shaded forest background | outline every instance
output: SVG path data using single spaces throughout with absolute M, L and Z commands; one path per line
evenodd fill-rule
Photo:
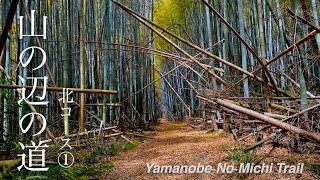
M 313 94 L 319 94 L 320 74 L 319 54 L 320 36 L 312 36 L 311 41 L 294 46 L 289 53 L 267 67 L 276 82 L 278 90 L 268 87 L 268 77 L 261 71 L 255 73 L 260 80 L 251 77 L 240 81 L 245 76 L 243 72 L 251 72 L 259 66 L 259 59 L 251 52 L 247 48 L 203 2 L 199 0 L 120 0 L 126 7 L 122 7 L 110 0 L 84 1 L 69 0 L 47 1 L 19 1 L 9 36 L 1 55 L 0 63 L 4 70 L 0 74 L 1 84 L 22 84 L 18 77 L 49 76 L 49 86 L 112 90 L 118 91 L 115 95 L 97 93 L 87 94 L 74 92 L 73 96 L 77 104 L 71 104 L 72 112 L 68 120 L 61 117 L 62 107 L 58 100 L 62 95 L 55 91 L 48 93 L 49 106 L 36 109 L 47 117 L 48 127 L 57 137 L 65 134 L 63 126 L 67 120 L 70 133 L 100 128 L 101 122 L 107 126 L 116 125 L 122 127 L 144 129 L 150 128 L 160 116 L 172 119 L 182 119 L 188 116 L 200 116 L 204 105 L 196 96 L 200 94 L 209 95 L 215 97 L 263 97 L 268 99 L 272 96 L 277 96 L 276 91 L 293 98 L 301 98 L 301 109 L 307 107 L 307 91 Z M 297 17 L 300 17 L 319 28 L 318 15 L 320 11 L 319 1 L 315 0 L 306 1 L 266 0 L 223 0 L 209 2 L 218 12 L 232 26 L 263 61 L 271 59 L 309 34 L 313 29 Z M 0 130 L 1 140 L 8 142 L 23 136 L 28 139 L 32 133 L 22 135 L 16 122 L 30 110 L 26 105 L 18 106 L 19 95 L 12 89 L 1 89 L 0 94 Z M 42 16 L 48 16 L 47 31 L 47 40 L 27 37 L 18 40 L 18 16 L 29 17 L 32 9 L 36 9 L 37 24 L 42 24 Z M 19 55 L 22 50 L 32 45 L 42 47 L 47 53 L 47 67 L 37 71 L 31 71 L 32 65 L 27 69 L 19 66 Z M 127 13 L 127 7 L 146 18 L 163 28 L 186 40 L 188 43 L 170 37 L 168 33 L 158 28 L 157 32 L 170 39 L 170 43 L 153 30 L 140 23 L 137 18 Z M 0 9 L 1 17 L 0 23 L 3 30 L 10 6 L 13 2 L 2 0 Z M 233 68 L 218 60 L 220 58 L 242 69 Z M 259 105 L 261 109 L 269 109 L 267 102 Z M 33 123 L 33 132 L 41 127 L 38 123 Z M 198 50 L 200 48 L 212 54 L 215 58 Z M 38 25 L 38 31 L 42 32 L 42 26 Z M 200 63 L 194 63 L 193 56 Z M 39 63 L 35 60 L 33 66 Z

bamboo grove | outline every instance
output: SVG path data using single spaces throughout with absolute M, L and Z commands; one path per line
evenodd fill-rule
M 172 119 L 182 119 L 201 116 L 204 109 L 213 104 L 212 109 L 218 110 L 217 105 L 263 120 L 282 129 L 305 135 L 319 142 L 319 120 L 309 126 L 307 130 L 301 131 L 301 123 L 289 124 L 265 117 L 257 112 L 272 113 L 275 106 L 285 108 L 279 105 L 289 99 L 298 99 L 298 113 L 317 103 L 320 80 L 320 65 L 319 61 L 320 39 L 319 17 L 320 7 L 319 1 L 311 0 L 288 1 L 284 0 L 221 0 L 217 1 L 205 0 L 108 0 L 87 1 L 65 0 L 35 1 L 31 0 L 7 1 L 1 0 L 1 47 L 0 100 L 1 136 L 4 144 L 21 137 L 21 133 L 16 124 L 24 112 L 33 111 L 42 112 L 48 119 L 48 128 L 54 137 L 96 129 L 102 125 L 129 128 L 148 129 L 161 117 Z M 50 107 L 32 109 L 26 105 L 18 106 L 17 101 L 19 95 L 15 89 L 23 87 L 17 76 L 26 77 L 46 74 L 49 78 L 49 95 Z M 22 15 L 30 18 L 31 9 L 38 9 L 36 16 L 48 15 L 48 39 L 43 41 L 25 38 L 23 41 L 18 39 L 18 17 Z M 17 55 L 27 46 L 40 44 L 48 53 L 49 60 L 45 69 L 34 72 L 20 67 Z M 70 117 L 61 117 L 62 106 L 60 102 L 62 87 L 73 88 L 75 102 Z M 238 104 L 247 103 L 250 98 L 259 100 L 248 108 L 259 112 L 248 111 L 223 99 L 242 99 Z M 33 127 L 34 132 L 40 127 L 36 122 Z M 15 16 L 9 10 L 16 6 Z M 30 139 L 30 135 L 25 135 L 24 139 Z M 293 114 L 284 114 L 288 117 Z

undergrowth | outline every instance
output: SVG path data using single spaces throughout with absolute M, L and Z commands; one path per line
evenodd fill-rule
M 320 179 L 320 164 L 315 164 L 307 162 L 305 164 L 306 169 L 307 169 L 311 171 L 312 171 L 318 175 Z
M 256 152 L 252 151 L 245 152 L 241 150 L 232 150 L 228 152 L 228 157 L 229 159 L 234 161 L 238 164 L 245 163 L 250 163 L 254 160 L 255 154 L 255 153 Z
M 63 168 L 57 164 L 45 166 L 50 168 L 45 172 L 34 172 L 25 170 L 24 167 L 20 172 L 15 168 L 9 173 L 5 175 L 0 172 L 0 179 L 18 179 L 16 180 L 25 179 L 45 179 L 78 180 L 95 179 L 102 175 L 107 171 L 114 167 L 113 163 L 110 161 L 110 157 L 117 155 L 120 151 L 132 149 L 138 145 L 130 143 L 126 141 L 121 141 L 110 144 L 96 145 L 92 145 L 89 147 L 81 149 L 72 149 L 71 152 L 74 156 L 75 160 L 73 165 L 68 168 Z M 54 147 L 56 146 L 51 146 L 50 152 L 47 152 L 46 158 L 54 158 L 53 154 L 57 154 L 58 149 Z

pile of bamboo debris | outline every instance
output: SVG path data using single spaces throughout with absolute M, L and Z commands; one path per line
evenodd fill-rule
M 52 139 L 48 139 L 43 141 L 45 143 L 55 142 L 60 141 L 64 139 L 70 139 L 70 144 L 72 147 L 77 146 L 85 146 L 93 141 L 103 141 L 106 139 L 108 139 L 114 137 L 119 137 L 130 143 L 134 143 L 132 141 L 128 139 L 125 135 L 126 133 L 119 130 L 117 126 L 109 126 L 111 127 L 102 128 L 94 130 L 84 132 L 73 134 L 66 136 L 57 137 Z
M 224 131 L 232 132 L 236 140 L 240 143 L 245 141 L 251 137 L 256 137 L 257 142 L 246 149 L 251 150 L 266 142 L 272 142 L 272 143 L 297 150 L 320 151 L 320 124 L 319 120 L 320 116 L 319 109 L 320 103 L 316 100 L 309 100 L 311 106 L 301 111 L 299 109 L 299 100 L 287 98 L 274 98 L 270 105 L 272 112 L 264 112 L 256 98 L 249 98 L 245 99 L 241 98 L 227 98 L 229 99 L 211 98 L 198 96 L 202 101 L 206 103 L 206 110 L 203 114 L 202 118 L 195 118 L 189 119 L 190 125 L 200 130 L 208 129 L 213 131 L 223 127 Z

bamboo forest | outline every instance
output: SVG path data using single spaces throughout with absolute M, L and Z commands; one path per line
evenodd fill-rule
M 320 179 L 320 0 L 0 0 L 0 180 L 5 179 L 104 179 L 108 180 L 149 179 L 201 179 Z

